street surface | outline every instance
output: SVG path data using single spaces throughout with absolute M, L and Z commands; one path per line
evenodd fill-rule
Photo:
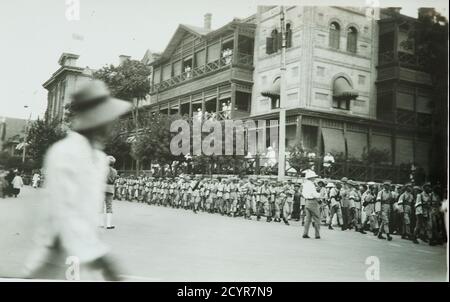
M 366 281 L 366 271 L 372 263 L 366 264 L 366 259 L 371 256 L 378 257 L 380 266 L 380 281 L 447 281 L 447 261 L 446 246 L 431 247 L 423 243 L 416 245 L 397 236 L 391 242 L 379 240 L 371 234 L 363 235 L 353 231 L 329 230 L 325 227 L 321 228 L 322 240 L 313 239 L 314 231 L 310 230 L 311 239 L 301 239 L 302 228 L 298 222 L 292 222 L 290 227 L 280 223 L 233 218 L 204 213 L 195 214 L 190 211 L 119 201 L 114 201 L 114 218 L 115 230 L 100 230 L 102 237 L 110 246 L 123 271 L 122 278 L 131 281 Z M 25 187 L 18 198 L 0 199 L 0 277 L 16 278 L 20 276 L 24 261 L 33 245 L 32 240 L 36 211 L 40 203 L 41 190 Z

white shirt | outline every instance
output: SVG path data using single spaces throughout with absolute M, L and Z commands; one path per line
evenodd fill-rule
M 17 175 L 18 176 L 15 176 L 12 182 L 13 188 L 18 189 L 19 189 L 23 187 L 23 182 L 22 177 Z
M 62 246 L 68 255 L 78 257 L 81 263 L 89 262 L 106 254 L 109 250 L 98 237 L 98 215 L 103 205 L 108 169 L 108 160 L 103 152 L 94 148 L 85 137 L 75 132 L 69 132 L 67 137 L 56 143 L 47 152 L 44 163 L 46 173 L 45 196 L 37 232 L 36 241 L 37 248 L 32 256 L 27 268 L 39 265 L 45 256 L 47 250 L 53 243 L 55 238 L 59 238 Z
M 306 199 L 318 199 L 320 198 L 320 194 L 319 191 L 318 193 L 314 184 L 311 180 L 306 179 L 303 184 L 302 189 L 302 196 Z

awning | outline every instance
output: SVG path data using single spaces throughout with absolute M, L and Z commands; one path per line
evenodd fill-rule
M 322 128 L 322 133 L 324 145 L 324 149 L 325 153 L 329 152 L 335 155 L 340 153 L 344 153 L 345 155 L 345 142 L 343 132 L 342 130 L 327 128 Z
M 274 81 L 270 88 L 266 89 L 268 90 L 263 90 L 261 93 L 262 96 L 274 98 L 279 98 L 280 96 L 280 77 L 277 77 Z
M 358 95 L 358 91 L 352 88 L 350 84 L 345 78 L 341 77 L 339 77 L 334 81 L 333 92 L 333 97 L 337 99 L 354 99 L 359 96 Z

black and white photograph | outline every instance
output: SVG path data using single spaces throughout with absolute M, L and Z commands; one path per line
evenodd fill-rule
M 448 1 L 333 0 L 305 1 L 297 0 L 112 0 L 6 0 L 0 2 L 0 56 L 2 60 L 0 82 L 0 282 L 151 282 L 160 283 L 221 282 L 257 282 L 251 286 L 229 285 L 218 292 L 208 288 L 182 286 L 167 297 L 180 297 L 249 296 L 268 297 L 279 293 L 269 284 L 282 282 L 448 282 Z

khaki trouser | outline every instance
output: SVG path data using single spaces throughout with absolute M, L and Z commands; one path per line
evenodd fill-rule
M 314 222 L 315 234 L 316 238 L 320 236 L 320 213 L 319 204 L 317 200 L 313 199 L 308 199 L 305 206 L 306 218 L 304 229 L 304 235 L 308 235 L 310 225 L 312 221 Z

